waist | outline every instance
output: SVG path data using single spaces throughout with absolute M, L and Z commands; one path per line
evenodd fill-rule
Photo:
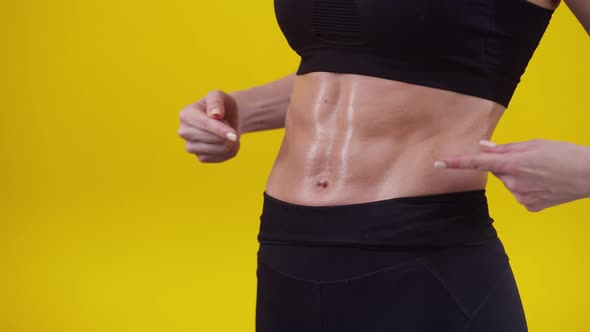
M 413 196 L 482 189 L 487 185 L 488 173 L 476 170 L 456 170 L 434 168 L 434 162 L 448 156 L 461 153 L 472 153 L 480 150 L 479 139 L 459 136 L 451 138 L 442 135 L 422 140 L 405 141 L 401 142 L 387 139 L 352 139 L 348 143 L 338 142 L 338 137 L 325 137 L 310 141 L 287 129 L 284 140 L 271 171 L 265 188 L 267 193 L 282 200 L 304 205 L 338 205 L 381 200 L 396 197 Z
M 494 220 L 490 217 L 484 189 L 467 191 L 417 196 L 399 197 L 362 203 L 319 206 L 302 205 L 284 201 L 263 192 L 264 197 L 258 239 L 259 243 L 367 247 L 434 248 L 460 246 L 480 244 L 497 238 L 497 234 L 492 224 Z

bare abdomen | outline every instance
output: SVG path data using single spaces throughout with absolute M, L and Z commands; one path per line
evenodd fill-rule
M 377 78 L 350 74 L 312 73 L 296 77 L 290 104 L 287 114 L 284 139 L 268 180 L 266 190 L 269 195 L 293 203 L 307 205 L 332 205 L 357 203 L 392 198 L 477 189 L 485 187 L 487 177 L 485 173 L 469 170 L 443 170 L 434 168 L 432 163 L 442 157 L 451 154 L 479 151 L 479 140 L 489 138 L 503 111 L 503 107 L 493 102 L 456 93 Z

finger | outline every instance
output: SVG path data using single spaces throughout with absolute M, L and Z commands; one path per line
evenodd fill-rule
M 225 116 L 225 107 L 224 103 L 225 97 L 225 93 L 219 90 L 211 90 L 205 98 L 206 106 L 206 112 L 209 117 L 219 120 L 223 119 Z
M 195 155 L 199 161 L 203 163 L 207 163 L 216 162 L 215 159 L 215 158 L 217 158 L 212 155 L 200 153 L 201 154 L 195 154 Z
M 530 149 L 531 145 L 533 144 L 532 141 L 518 142 L 502 144 L 497 144 L 491 141 L 485 140 L 480 140 L 480 144 L 482 151 L 493 153 L 503 153 L 524 151 Z
M 224 139 L 228 139 L 234 142 L 238 139 L 235 129 L 223 122 L 209 117 L 205 114 L 204 105 L 201 103 L 196 103 L 184 109 L 180 113 L 180 117 L 181 123 L 184 123 L 194 128 L 204 130 Z
M 224 158 L 217 155 L 201 154 L 195 156 L 201 161 L 199 162 L 206 163 L 216 163 L 221 162 L 226 160 L 228 158 Z
M 438 168 L 461 169 L 467 169 L 484 171 L 488 171 L 496 173 L 503 173 L 505 162 L 501 155 L 485 153 L 475 153 L 473 154 L 460 155 L 447 157 L 435 162 L 434 166 Z
M 213 155 L 218 155 L 227 153 L 231 151 L 236 143 L 231 142 L 227 142 L 223 144 L 212 144 L 200 142 L 186 141 L 185 146 L 187 152 L 202 155 L 200 154 Z
M 189 126 L 189 125 L 182 123 L 178 130 L 178 135 L 182 138 L 189 141 L 195 141 L 213 144 L 223 143 L 226 139 L 220 137 L 203 130 Z

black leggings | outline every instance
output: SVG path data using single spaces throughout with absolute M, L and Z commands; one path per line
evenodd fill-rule
M 483 190 L 392 199 L 373 202 L 334 206 L 304 206 L 281 201 L 264 193 L 264 205 L 260 228 L 257 275 L 256 332 L 441 332 L 459 331 L 480 332 L 525 332 L 527 328 L 519 293 L 503 246 L 491 224 Z

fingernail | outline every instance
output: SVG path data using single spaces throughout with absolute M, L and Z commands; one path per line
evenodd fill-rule
M 437 161 L 434 163 L 434 167 L 437 168 L 445 168 L 447 167 L 445 162 L 441 161 Z
M 232 132 L 228 132 L 227 134 L 226 132 L 226 137 L 230 140 L 234 142 L 237 141 L 237 136 L 236 134 Z
M 488 147 L 495 147 L 497 146 L 496 143 L 493 142 L 488 140 L 480 140 L 480 145 Z
M 220 109 L 218 108 L 214 108 L 210 110 L 210 114 L 213 115 L 220 115 L 221 113 Z

